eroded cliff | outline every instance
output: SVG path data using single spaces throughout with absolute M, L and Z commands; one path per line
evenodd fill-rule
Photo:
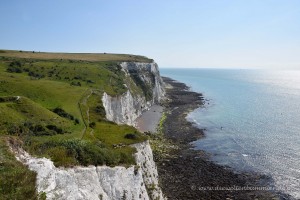
M 124 62 L 120 64 L 128 80 L 132 80 L 133 82 L 127 81 L 126 86 L 128 90 L 124 94 L 117 96 L 111 96 L 104 92 L 102 99 L 103 105 L 105 109 L 106 113 L 106 118 L 119 124 L 123 124 L 134 125 L 135 119 L 145 110 L 155 103 L 159 103 L 164 95 L 163 82 L 160 76 L 159 70 L 157 64 L 153 62 L 151 63 Z
M 122 166 L 111 167 L 105 166 L 95 166 L 83 167 L 79 166 L 70 168 L 55 167 L 52 161 L 46 158 L 38 158 L 31 156 L 26 152 L 19 148 L 14 148 L 13 150 L 18 160 L 27 165 L 29 168 L 37 173 L 37 189 L 39 193 L 44 192 L 46 193 L 48 199 L 54 199 L 75 200 L 79 199 L 100 200 L 98 199 L 106 200 L 125 199 L 129 200 L 142 199 L 146 200 L 151 199 L 163 199 L 163 195 L 158 185 L 158 177 L 156 167 L 153 158 L 152 151 L 148 142 L 148 141 L 134 145 L 137 150 L 136 156 L 136 165 L 127 168 Z
M 128 167 L 120 166 L 113 167 L 103 166 L 87 166 L 89 167 L 78 166 L 70 168 L 56 167 L 50 159 L 44 158 L 38 158 L 30 155 L 21 148 L 17 148 L 13 149 L 16 155 L 17 159 L 26 164 L 29 168 L 37 173 L 37 189 L 39 193 L 45 192 L 48 199 L 105 199 L 109 200 L 120 199 L 164 199 L 162 192 L 158 184 L 158 175 L 151 148 L 148 141 L 131 145 L 136 148 L 135 156 L 136 164 Z M 137 117 L 141 115 L 143 111 L 147 109 L 152 105 L 160 102 L 164 95 L 163 82 L 160 76 L 157 64 L 152 63 L 122 62 L 120 66 L 125 75 L 124 85 L 128 90 L 121 95 L 111 96 L 104 91 L 102 97 L 102 101 L 107 120 L 120 124 L 134 125 Z

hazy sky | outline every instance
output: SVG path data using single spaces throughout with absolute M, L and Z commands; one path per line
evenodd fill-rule
M 9 49 L 66 52 L 104 52 L 138 54 L 153 58 L 162 67 L 222 67 L 247 68 L 251 67 L 278 68 L 289 68 L 300 69 L 300 0 L 105 0 L 0 0 L 0 49 Z

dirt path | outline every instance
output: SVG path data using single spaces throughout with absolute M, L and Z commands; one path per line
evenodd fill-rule
M 82 131 L 81 139 L 83 138 L 87 131 L 90 121 L 89 112 L 89 108 L 87 104 L 87 102 L 89 98 L 93 93 L 93 89 L 92 91 L 91 89 L 88 95 L 84 95 L 88 92 L 87 91 L 85 92 L 83 97 L 78 103 L 79 108 L 81 115 L 81 117 L 83 121 L 85 127 L 84 128 Z M 84 115 L 84 110 L 83 106 L 87 107 L 86 110 L 85 115 L 86 113 L 86 118 Z M 93 134 L 93 130 L 91 130 L 90 134 Z

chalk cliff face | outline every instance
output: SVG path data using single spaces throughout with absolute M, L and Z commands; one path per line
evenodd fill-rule
M 148 141 L 146 141 L 148 142 L 140 143 L 133 145 L 137 150 L 136 156 L 136 160 L 138 164 L 139 167 L 141 167 L 143 178 L 144 183 L 148 189 L 148 194 L 150 198 L 150 199 L 157 200 L 163 200 L 164 198 L 161 190 L 158 184 L 158 175 L 156 165 L 153 159 L 152 149 L 151 148 Z
M 145 200 L 152 199 L 164 199 L 162 192 L 158 185 L 158 174 L 153 157 L 151 148 L 148 141 L 132 145 L 138 150 L 135 155 L 136 161 L 136 165 L 127 168 L 122 166 L 111 167 L 105 166 L 93 166 L 85 167 L 79 166 L 71 168 L 55 167 L 52 161 L 46 158 L 36 158 L 31 156 L 22 149 L 13 149 L 16 155 L 17 159 L 26 164 L 29 168 L 37 173 L 37 188 L 38 192 L 45 192 L 48 199 L 65 199 L 75 200 L 80 199 L 99 200 L 108 200 L 123 199 L 132 200 L 141 199 Z M 134 125 L 135 119 L 142 114 L 142 111 L 148 108 L 155 103 L 157 103 L 164 97 L 163 83 L 159 73 L 157 63 L 129 63 L 125 62 L 120 64 L 129 81 L 125 86 L 129 89 L 122 95 L 113 97 L 104 92 L 102 100 L 106 113 L 106 118 L 119 124 L 123 124 Z
M 124 62 L 120 64 L 127 77 L 134 81 L 135 86 L 140 87 L 140 92 L 135 91 L 127 84 L 128 91 L 122 95 L 113 97 L 104 92 L 102 100 L 106 113 L 106 118 L 119 124 L 123 124 L 134 125 L 136 118 L 140 116 L 144 110 L 148 109 L 152 105 L 161 101 L 165 93 L 163 83 L 156 63 L 146 63 Z M 137 148 L 136 159 L 139 167 L 141 168 L 143 176 L 143 182 L 148 189 L 148 194 L 151 199 L 164 199 L 161 190 L 158 186 L 158 175 L 155 163 L 154 162 L 151 148 L 148 142 L 144 143 L 132 145 Z
M 113 167 L 103 166 L 76 167 L 72 168 L 56 168 L 51 160 L 44 158 L 36 158 L 29 155 L 28 153 L 21 149 L 13 149 L 16 155 L 17 159 L 27 165 L 29 168 L 37 173 L 37 188 L 38 192 L 45 192 L 48 199 L 80 200 L 84 199 L 95 200 L 108 200 L 123 199 L 132 200 L 141 199 L 145 200 L 152 199 L 163 199 L 162 193 L 158 186 L 157 173 L 151 149 L 148 141 L 133 145 L 137 148 L 136 159 L 137 165 L 126 168 L 122 166 Z
M 106 113 L 106 117 L 109 121 L 113 121 L 119 124 L 123 124 L 134 125 L 135 119 L 139 116 L 141 115 L 143 108 L 142 110 L 143 105 L 145 110 L 146 109 L 151 105 L 146 103 L 145 98 L 144 98 L 139 95 L 135 97 L 133 97 L 129 90 L 126 93 L 120 96 L 114 97 L 109 96 L 108 94 L 104 92 L 102 99 L 103 105 L 105 109 Z
M 119 124 L 124 124 L 133 125 L 136 118 L 141 115 L 141 113 L 155 103 L 160 102 L 164 95 L 163 82 L 160 76 L 157 64 L 153 62 L 154 63 L 144 63 L 128 62 L 124 62 L 120 64 L 127 77 L 129 77 L 133 80 L 135 85 L 139 87 L 142 92 L 137 92 L 130 88 L 130 85 L 127 85 L 128 91 L 122 95 L 114 97 L 110 96 L 104 92 L 102 99 L 103 105 L 105 109 L 106 113 L 106 118 Z

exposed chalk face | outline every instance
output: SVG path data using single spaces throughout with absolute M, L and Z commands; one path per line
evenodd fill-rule
M 136 158 L 137 165 L 126 168 L 122 166 L 111 167 L 105 166 L 94 167 L 96 166 L 83 167 L 79 166 L 72 168 L 55 167 L 52 161 L 46 158 L 36 158 L 29 155 L 28 153 L 21 149 L 14 150 L 17 159 L 29 167 L 29 169 L 35 171 L 37 174 L 37 188 L 38 192 L 45 192 L 48 199 L 79 200 L 79 199 L 100 200 L 98 199 L 109 200 L 121 199 L 125 197 L 129 200 L 144 199 L 164 199 L 161 191 L 158 185 L 158 177 L 156 167 L 153 158 L 152 151 L 148 142 L 149 141 L 133 145 L 137 149 Z M 147 192 L 147 187 L 151 188 L 151 192 Z
M 22 149 L 14 149 L 17 159 L 26 164 L 29 168 L 37 173 L 37 188 L 38 192 L 45 192 L 48 199 L 58 199 L 75 200 L 79 199 L 104 200 L 108 200 L 123 199 L 125 196 L 127 200 L 144 199 L 142 200 L 155 199 L 164 199 L 162 192 L 158 185 L 158 175 L 151 148 L 148 141 L 132 145 L 138 150 L 135 156 L 137 165 L 126 168 L 122 166 L 111 167 L 105 166 L 94 166 L 84 167 L 80 166 L 69 168 L 55 167 L 52 161 L 46 158 L 36 158 L 31 156 Z M 142 94 L 132 94 L 129 87 L 127 92 L 120 96 L 112 97 L 104 92 L 102 100 L 106 113 L 106 118 L 119 124 L 135 125 L 136 118 L 140 116 L 144 110 L 148 109 L 153 104 L 160 102 L 164 95 L 163 82 L 160 76 L 157 63 L 147 63 L 121 62 L 122 70 L 125 72 L 126 76 L 130 76 L 130 70 L 135 70 L 140 79 L 146 84 L 151 86 L 152 99 L 148 99 Z
M 127 85 L 128 91 L 122 95 L 114 97 L 109 96 L 105 91 L 102 98 L 103 105 L 105 109 L 106 113 L 106 118 L 119 124 L 123 124 L 134 125 L 136 118 L 140 116 L 144 110 L 149 109 L 150 106 L 161 101 L 165 93 L 163 86 L 163 82 L 160 76 L 157 64 L 153 62 L 154 63 L 142 63 L 128 62 L 124 62 L 120 64 L 127 77 L 130 76 L 130 71 L 134 70 L 141 80 L 147 85 L 151 86 L 152 99 L 147 101 L 145 96 L 141 94 L 131 94 L 130 89 Z
M 149 63 L 128 62 L 127 62 L 124 62 L 120 64 L 121 66 L 124 70 L 126 74 L 129 74 L 130 69 L 131 70 L 135 70 L 143 82 L 147 84 L 152 85 L 152 92 L 153 96 L 151 104 L 160 102 L 165 93 L 162 79 L 160 75 L 158 66 L 155 62 Z
M 137 165 L 142 169 L 143 178 L 145 185 L 149 188 L 151 188 L 148 192 L 150 199 L 161 199 L 159 200 L 165 199 L 161 190 L 161 189 L 158 184 L 158 174 L 156 165 L 153 159 L 153 156 L 151 147 L 148 141 L 145 142 L 132 145 L 137 149 L 136 158 Z
M 140 96 L 133 97 L 129 91 L 126 92 L 126 93 L 120 96 L 114 97 L 109 96 L 108 94 L 104 92 L 102 99 L 103 105 L 105 109 L 106 113 L 106 118 L 111 121 L 115 122 L 118 124 L 123 124 L 134 125 L 135 119 L 139 116 L 141 115 L 143 110 L 149 108 L 151 104 L 147 103 L 145 99 L 146 98 L 144 98 Z

